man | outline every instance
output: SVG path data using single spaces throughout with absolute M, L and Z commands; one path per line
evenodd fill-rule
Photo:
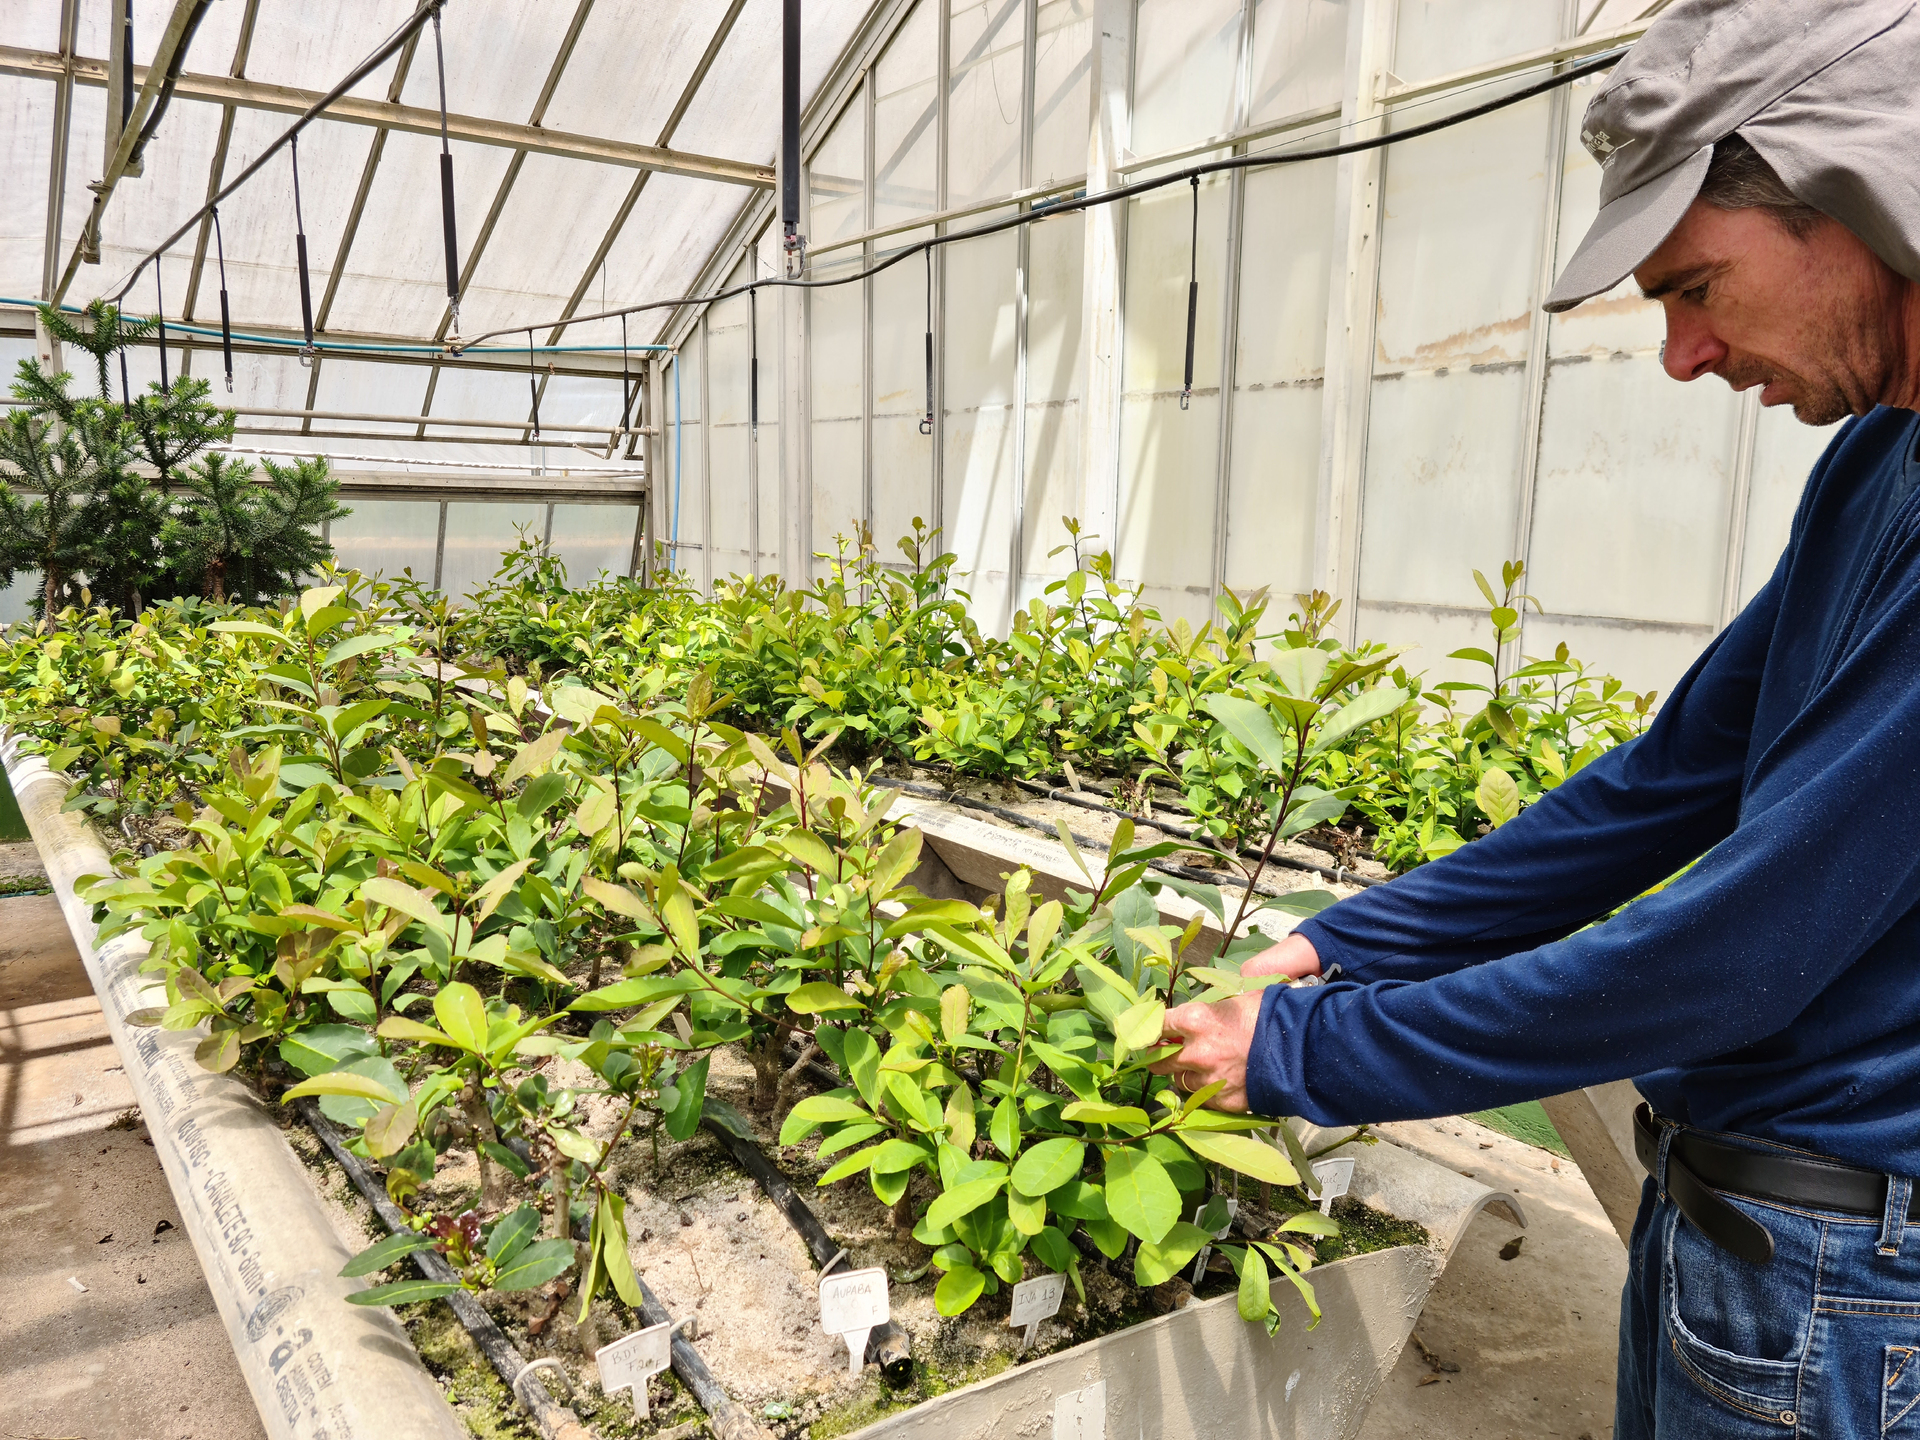
M 1582 138 L 1604 167 L 1599 215 L 1546 305 L 1558 311 L 1609 289 L 1629 273 L 1666 311 L 1665 369 L 1681 382 L 1712 374 L 1816 425 L 1852 416 L 1814 470 L 1774 576 L 1680 683 L 1644 737 L 1601 758 L 1498 831 L 1394 882 L 1329 908 L 1245 969 L 1322 981 L 1173 1011 L 1165 1028 L 1184 1048 L 1160 1067 L 1188 1089 L 1224 1080 L 1220 1105 L 1335 1124 L 1460 1113 L 1632 1075 L 1648 1101 L 1638 1128 L 1648 1169 L 1622 1310 L 1616 1438 L 1920 1435 L 1920 1031 L 1920 329 L 1920 17 L 1911 0 L 1682 0 L 1663 13 L 1588 108 Z M 1691 864 L 1684 876 L 1600 925 L 1588 925 Z

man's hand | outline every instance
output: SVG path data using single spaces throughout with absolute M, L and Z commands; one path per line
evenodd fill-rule
M 1161 1044 L 1181 1044 L 1181 1051 L 1149 1067 L 1156 1073 L 1174 1076 L 1176 1087 L 1190 1094 L 1220 1081 L 1225 1087 L 1208 1101 L 1209 1108 L 1238 1112 L 1248 1110 L 1246 1083 L 1247 1064 L 1263 992 L 1253 992 L 1211 1004 L 1189 1003 L 1170 1010 L 1164 1018 Z M 1292 979 L 1321 973 L 1317 953 L 1304 936 L 1293 935 L 1242 965 L 1241 974 L 1251 976 L 1278 974 Z

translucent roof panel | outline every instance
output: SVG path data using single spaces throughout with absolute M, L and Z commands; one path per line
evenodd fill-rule
M 528 5 L 517 0 L 453 0 L 442 14 L 446 85 L 452 123 L 463 333 L 527 325 L 541 344 L 572 310 L 678 297 L 691 289 L 744 209 L 767 192 L 731 179 L 653 173 L 567 150 L 573 138 L 670 147 L 688 158 L 770 167 L 778 141 L 781 7 L 777 0 L 748 0 L 697 89 L 690 84 L 726 9 L 700 0 Z M 446 318 L 437 137 L 322 116 L 299 140 L 300 210 L 320 357 L 317 369 L 259 344 L 294 345 L 301 333 L 292 160 L 284 151 L 220 207 L 227 293 L 241 342 L 231 402 L 243 408 L 335 411 L 393 418 L 352 423 L 393 440 L 335 440 L 301 434 L 300 446 L 500 467 L 532 464 L 528 448 L 471 442 L 522 437 L 531 407 L 522 375 L 473 363 L 397 364 L 367 348 L 345 356 L 328 344 L 433 346 Z M 350 12 L 264 0 L 227 0 L 207 7 L 181 66 L 186 78 L 146 150 L 143 174 L 119 178 L 101 221 L 101 262 L 78 265 L 62 299 L 71 306 L 117 291 L 151 248 L 188 221 L 214 188 L 233 179 L 293 123 L 267 85 L 320 94 L 336 85 L 412 12 L 412 0 L 366 0 Z M 0 225 L 0 295 L 16 303 L 42 296 L 49 254 L 57 277 L 74 251 L 106 162 L 107 90 L 77 84 L 65 136 L 54 135 L 55 81 L 43 77 L 60 47 L 60 0 L 0 0 L 0 33 L 9 47 L 40 53 L 36 76 L 0 76 L 0 159 L 13 201 Z M 605 321 L 566 327 L 566 353 L 537 357 L 548 423 L 617 423 L 620 383 L 582 377 L 581 371 L 619 374 L 619 324 Z M 219 258 L 211 236 L 195 273 L 196 225 L 172 246 L 158 270 L 166 315 L 179 325 L 191 294 L 196 343 L 209 344 L 219 323 Z M 808 104 L 879 0 L 808 0 L 803 41 L 802 102 Z M 440 80 L 430 28 L 353 87 L 356 99 L 437 110 Z M 97 65 L 113 61 L 112 0 L 76 0 L 75 50 Z M 177 0 L 132 0 L 136 62 L 153 61 Z M 68 157 L 55 237 L 46 233 L 48 180 L 59 144 Z M 495 421 L 485 432 L 429 424 L 426 443 L 407 440 L 423 407 L 436 417 Z M 126 309 L 144 315 L 157 306 L 154 266 L 126 293 Z M 650 344 L 673 312 L 660 309 L 628 322 L 632 344 Z M 226 399 L 217 349 L 201 349 L 190 363 Z M 246 416 L 247 433 L 301 429 L 301 417 Z M 516 153 L 512 128 L 540 125 L 543 149 Z M 134 368 L 158 376 L 158 354 L 149 349 Z M 617 455 L 603 467 L 634 469 Z

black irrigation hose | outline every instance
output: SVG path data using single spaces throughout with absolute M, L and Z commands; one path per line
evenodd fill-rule
M 1018 826 L 1055 837 L 1058 833 L 1053 825 L 1010 808 L 946 792 L 938 787 L 876 775 L 864 777 L 870 783 L 992 815 Z M 1121 818 L 1194 842 L 1198 848 L 1215 848 L 1194 831 L 1165 822 L 1141 819 L 1063 791 L 1036 790 L 1049 798 Z M 1267 863 L 1313 873 L 1335 882 L 1365 887 L 1386 882 L 1353 875 L 1342 867 L 1327 867 L 1274 854 Z M 1158 860 L 1148 861 L 1150 869 L 1206 884 L 1236 883 L 1259 894 L 1257 888 L 1232 875 Z M 1104 848 L 1100 842 L 1070 831 L 1077 846 L 1099 853 Z
M 302 214 L 298 163 L 297 134 L 290 141 L 293 198 L 296 220 L 296 254 L 304 338 L 305 342 L 303 356 L 310 357 L 314 347 L 314 336 L 307 246 Z M 156 277 L 160 265 L 156 259 Z
M 1199 200 L 1199 176 L 1191 176 L 1192 196 L 1192 226 L 1190 252 L 1190 278 L 1186 324 L 1184 375 L 1179 404 L 1183 411 L 1189 409 L 1193 383 L 1198 291 L 1197 274 Z
M 433 18 L 442 146 L 439 160 L 447 293 L 453 333 L 457 336 L 459 328 L 459 273 L 456 231 L 453 165 L 449 142 L 444 57 L 442 43 L 440 11 L 437 5 L 433 11 Z
M 742 1135 L 709 1116 L 703 1119 L 704 1126 L 724 1144 L 738 1165 L 749 1173 L 769 1199 L 793 1227 L 824 1274 L 846 1258 L 846 1249 L 836 1243 L 812 1210 L 800 1199 L 789 1180 L 752 1139 Z M 864 1360 L 879 1365 L 885 1378 L 894 1385 L 905 1384 L 912 1375 L 911 1337 L 897 1323 L 891 1320 L 869 1333 Z M 842 1082 L 833 1077 L 835 1087 Z
M 233 369 L 232 338 L 228 289 L 224 269 L 224 248 L 218 211 L 216 207 L 212 212 L 213 226 L 216 239 L 220 288 L 219 293 L 222 341 L 226 391 L 231 394 L 233 388 Z
M 545 1440 L 593 1440 L 573 1411 L 552 1398 L 539 1371 L 527 1373 L 527 1360 L 475 1298 L 463 1289 L 445 1297 L 489 1363 L 527 1407 Z M 362 1160 L 347 1149 L 344 1137 L 310 1097 L 293 1101 L 295 1108 L 389 1230 L 397 1233 L 408 1228 L 405 1216 Z M 458 1278 L 443 1256 L 429 1249 L 411 1252 L 414 1265 L 428 1281 L 454 1284 Z
M 559 323 L 577 325 L 641 312 L 712 304 L 771 285 L 822 290 L 875 276 L 912 256 L 942 246 L 996 234 L 1055 216 L 1114 203 L 1215 173 L 1300 163 L 1361 153 L 1429 135 L 1516 104 L 1617 64 L 1628 47 L 1622 46 L 1588 58 L 1532 84 L 1457 112 L 1381 135 L 1301 151 L 1239 155 L 1203 163 L 1141 181 L 1068 198 L 965 229 L 946 232 L 903 247 L 863 269 L 823 279 L 757 278 L 703 295 L 678 296 L 565 319 Z M 513 330 L 495 330 L 447 348 L 454 353 Z

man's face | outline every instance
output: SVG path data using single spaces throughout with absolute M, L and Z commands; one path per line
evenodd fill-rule
M 1762 405 L 1791 405 L 1798 420 L 1821 426 L 1872 409 L 1898 380 L 1893 273 L 1852 233 L 1833 220 L 1822 221 L 1805 240 L 1797 238 L 1769 213 L 1755 208 L 1728 211 L 1696 200 L 1664 243 L 1633 273 L 1644 293 L 1662 304 L 1668 328 L 1662 363 L 1669 374 L 1682 382 L 1715 373 L 1739 392 L 1760 385 Z

